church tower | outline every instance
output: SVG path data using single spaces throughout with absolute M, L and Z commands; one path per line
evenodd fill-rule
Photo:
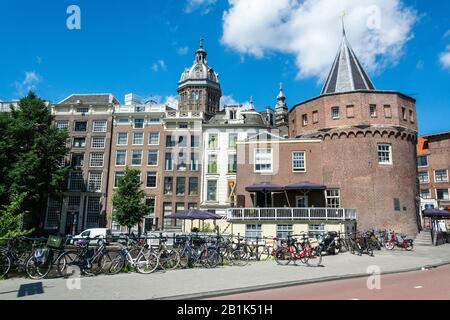
M 201 36 L 199 49 L 196 51 L 194 64 L 190 68 L 186 68 L 182 74 L 178 84 L 179 106 L 179 111 L 195 111 L 204 112 L 206 119 L 209 119 L 219 111 L 220 101 L 222 93 L 217 73 L 207 64 L 207 53 L 203 47 L 203 39 Z
M 281 127 L 288 126 L 288 107 L 286 103 L 286 98 L 283 91 L 282 83 L 280 83 L 280 91 L 278 96 L 277 97 L 277 104 L 275 108 L 276 120 L 276 125 L 277 127 Z

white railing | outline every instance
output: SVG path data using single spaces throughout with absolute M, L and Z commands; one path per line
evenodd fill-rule
M 284 221 L 305 220 L 312 221 L 310 220 L 329 221 L 349 221 L 356 220 L 357 216 L 355 209 L 335 208 L 231 208 L 227 210 L 227 219 L 235 221 L 239 220 L 274 221 Z
M 170 111 L 166 112 L 166 117 L 169 118 L 182 118 L 180 119 L 186 118 L 195 119 L 199 118 L 203 118 L 203 112 L 197 111 Z

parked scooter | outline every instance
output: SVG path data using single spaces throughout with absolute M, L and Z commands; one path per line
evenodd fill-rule
M 321 247 L 321 251 L 327 253 L 327 255 L 334 255 L 338 253 L 339 253 L 340 249 L 337 244 L 337 238 L 338 236 L 337 232 L 328 232 L 326 236 L 320 236 L 318 240 L 319 246 Z
M 385 248 L 389 250 L 393 250 L 396 246 L 407 251 L 411 251 L 413 248 L 413 239 L 408 237 L 399 235 L 394 232 L 392 232 L 385 242 Z

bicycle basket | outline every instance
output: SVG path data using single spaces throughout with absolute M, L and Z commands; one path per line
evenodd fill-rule
M 47 246 L 50 248 L 56 248 L 56 249 L 61 247 L 63 242 L 63 239 L 61 237 L 50 235 L 47 242 Z
M 48 249 L 39 249 L 37 250 L 36 250 L 33 257 L 35 262 L 41 265 L 43 265 L 48 261 L 50 250 Z

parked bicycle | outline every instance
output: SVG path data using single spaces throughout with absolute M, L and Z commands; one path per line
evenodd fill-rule
M 315 267 L 320 266 L 322 261 L 322 251 L 320 245 L 315 246 L 313 247 L 308 236 L 304 235 L 299 235 L 302 239 L 301 242 L 294 238 L 296 236 L 290 235 L 286 242 L 281 245 L 281 247 L 276 250 L 275 257 L 277 263 L 281 265 L 287 265 L 291 263 L 291 262 L 295 263 L 299 260 L 308 266 Z

